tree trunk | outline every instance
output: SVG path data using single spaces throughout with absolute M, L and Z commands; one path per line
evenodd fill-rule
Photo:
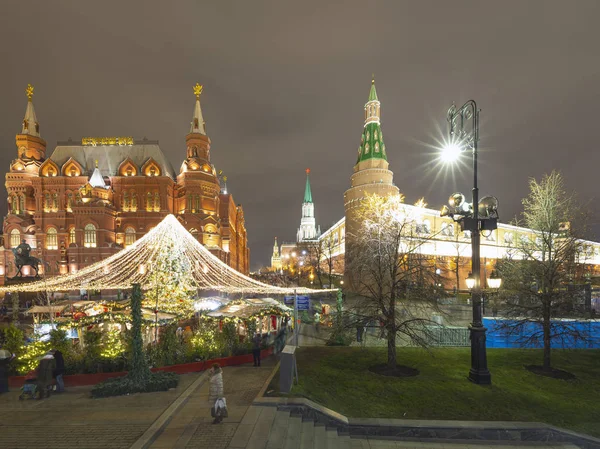
M 396 353 L 396 336 L 395 332 L 390 331 L 388 326 L 387 333 L 387 339 L 388 357 L 388 361 L 387 363 L 389 368 L 395 368 L 397 364 Z
M 544 304 L 543 317 L 543 340 L 544 345 L 543 364 L 543 371 L 551 371 L 552 367 L 551 366 L 551 328 L 550 311 L 548 305 Z

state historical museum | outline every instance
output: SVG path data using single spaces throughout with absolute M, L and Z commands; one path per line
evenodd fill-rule
M 136 140 L 130 137 L 85 138 L 80 141 L 59 142 L 51 155 L 46 157 L 46 142 L 42 139 L 32 100 L 33 87 L 27 87 L 28 102 L 21 133 L 16 135 L 17 157 L 11 163 L 5 184 L 8 194 L 8 213 L 3 222 L 3 242 L 0 264 L 0 283 L 17 274 L 12 250 L 24 241 L 33 248 L 32 255 L 41 259 L 44 266 L 39 272 L 48 276 L 73 272 L 107 257 L 132 244 L 160 222 L 167 214 L 174 214 L 187 229 L 216 256 L 238 271 L 249 273 L 249 251 L 243 210 L 227 191 L 225 179 L 210 161 L 211 140 L 206 134 L 200 103 L 201 86 L 195 85 L 196 102 L 190 130 L 185 138 L 187 154 L 177 175 L 156 141 Z M 24 267 L 24 275 L 31 275 L 28 267 Z

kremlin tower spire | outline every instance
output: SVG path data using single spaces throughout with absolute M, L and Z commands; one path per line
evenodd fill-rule
M 278 270 L 282 268 L 282 264 L 279 247 L 277 239 L 277 237 L 275 237 L 275 238 L 271 260 L 271 268 L 275 270 Z
M 195 104 L 193 118 L 191 123 L 190 134 L 195 133 L 206 135 L 205 124 L 202 114 L 200 103 L 200 96 L 203 90 L 203 86 L 196 83 L 193 89 L 196 97 L 196 102 Z
M 365 122 L 358 153 L 357 163 L 370 159 L 375 158 L 387 160 L 380 121 L 380 103 L 377 96 L 374 77 L 373 77 L 368 100 L 364 107 L 365 115 Z
M 314 206 L 309 177 L 310 169 L 306 169 L 306 181 L 304 198 L 302 208 L 302 213 L 301 224 L 297 234 L 297 242 L 301 242 L 307 240 L 314 240 L 318 238 L 320 234 L 320 230 L 316 227 L 314 211 Z
M 21 134 L 26 134 L 31 136 L 40 137 L 39 130 L 39 126 L 32 101 L 32 97 L 34 93 L 34 87 L 29 83 L 26 89 L 26 93 L 28 100 L 25 115 L 22 126 L 22 130 Z
M 24 118 L 22 125 L 21 133 L 16 135 L 16 144 L 18 153 L 18 157 L 21 162 L 16 166 L 11 163 L 11 171 L 15 168 L 19 170 L 25 169 L 25 171 L 36 172 L 40 165 L 45 160 L 46 142 L 41 137 L 39 131 L 39 125 L 32 100 L 34 92 L 34 88 L 30 83 L 25 90 L 28 100 Z

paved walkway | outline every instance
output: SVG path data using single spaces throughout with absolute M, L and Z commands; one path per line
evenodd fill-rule
M 18 401 L 19 389 L 13 389 L 8 393 L 0 395 L 0 449 L 63 449 L 85 449 L 90 448 L 125 449 L 130 447 L 163 412 L 201 373 L 195 373 L 181 376 L 179 385 L 176 389 L 165 392 L 149 393 L 99 399 L 91 399 L 90 394 L 91 387 L 76 387 L 67 389 L 65 393 L 57 394 L 42 400 L 32 400 Z
M 223 371 L 224 389 L 229 415 L 221 424 L 213 425 L 210 410 L 211 405 L 208 400 L 208 381 L 199 387 L 173 417 L 167 426 L 150 447 L 156 449 L 195 449 L 200 448 L 223 449 L 227 448 L 254 399 L 271 373 L 276 363 L 275 356 L 262 361 L 262 366 L 258 368 L 248 365 L 225 367 Z

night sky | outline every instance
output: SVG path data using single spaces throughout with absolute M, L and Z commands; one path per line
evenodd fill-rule
M 529 177 L 539 177 L 555 168 L 562 170 L 569 186 L 597 213 L 596 191 L 599 180 L 600 66 L 599 1 L 395 1 L 235 2 L 223 1 L 102 1 L 98 2 L 56 1 L 3 2 L 0 18 L 0 169 L 7 172 L 10 160 L 16 157 L 15 134 L 20 131 L 26 104 L 25 88 L 28 82 L 35 86 L 34 102 L 41 131 L 50 155 L 57 141 L 86 136 L 131 136 L 158 140 L 177 172 L 185 155 L 185 140 L 194 107 L 193 84 L 204 84 L 201 103 L 212 145 L 212 162 L 228 176 L 229 190 L 244 208 L 250 244 L 252 269 L 269 264 L 274 236 L 292 242 L 299 226 L 306 168 L 310 166 L 317 221 L 324 230 L 343 216 L 343 193 L 348 187 L 358 148 L 372 72 L 381 104 L 383 137 L 395 183 L 411 204 L 424 195 L 429 207 L 439 208 L 456 189 L 468 194 L 472 181 L 469 168 L 445 172 L 434 166 L 434 147 L 446 132 L 446 111 L 453 101 L 460 105 L 473 97 L 481 108 L 480 191 L 498 196 L 502 221 L 509 221 L 520 212 Z M 6 194 L 3 189 L 1 208 L 6 213 Z

